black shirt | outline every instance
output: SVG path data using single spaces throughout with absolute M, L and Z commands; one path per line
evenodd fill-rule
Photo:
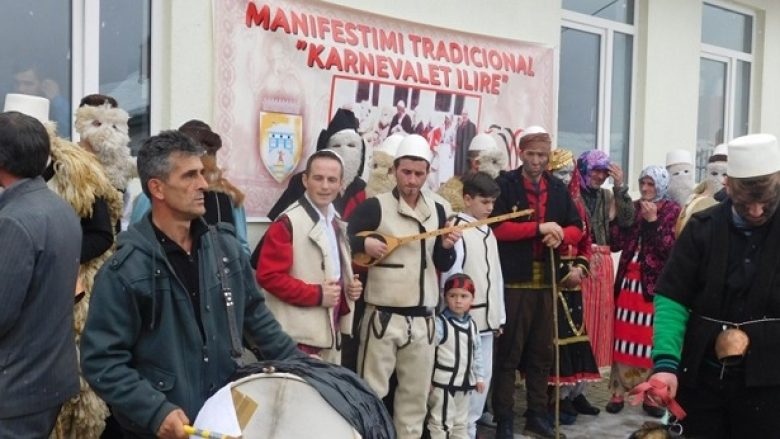
M 207 225 L 199 218 L 192 221 L 190 228 L 190 232 L 192 239 L 192 252 L 188 253 L 180 246 L 163 232 L 151 221 L 152 227 L 167 259 L 174 271 L 175 275 L 182 284 L 188 293 L 202 337 L 204 337 L 204 330 L 201 318 L 200 307 L 198 250 L 201 238 L 208 229 Z

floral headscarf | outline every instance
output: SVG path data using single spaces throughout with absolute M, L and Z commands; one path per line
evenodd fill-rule
M 590 188 L 590 182 L 589 173 L 593 170 L 608 170 L 610 162 L 607 154 L 599 150 L 590 150 L 581 154 L 577 161 L 577 166 L 580 176 L 582 188 Z
M 654 165 L 650 165 L 642 171 L 639 177 L 640 185 L 642 178 L 649 177 L 655 182 L 656 196 L 652 201 L 656 202 L 669 197 L 667 196 L 670 180 L 669 172 L 663 167 Z

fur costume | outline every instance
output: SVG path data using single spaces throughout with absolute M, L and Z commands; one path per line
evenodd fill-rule
M 392 155 L 380 150 L 375 150 L 372 157 L 369 176 L 366 189 L 366 193 L 367 197 L 371 197 L 383 193 L 391 191 L 396 186 L 395 176 L 391 173 L 394 161 Z
M 77 145 L 57 136 L 54 124 L 46 124 L 51 141 L 51 156 L 54 163 L 55 174 L 48 183 L 49 187 L 69 203 L 81 219 L 92 216 L 94 203 L 97 198 L 104 199 L 109 209 L 112 224 L 116 224 L 122 213 L 122 200 L 121 196 L 104 172 L 97 158 Z M 105 427 L 105 420 L 109 414 L 106 404 L 97 396 L 84 379 L 80 377 L 81 389 L 79 395 L 64 403 L 59 416 L 55 430 L 55 437 L 84 439 L 98 438 Z M 74 327 L 77 349 L 86 320 L 90 296 L 95 276 L 98 270 L 113 252 L 112 248 L 100 256 L 80 266 L 79 281 L 86 293 L 85 297 L 74 306 Z
M 92 106 L 86 105 L 78 108 L 75 117 L 75 127 L 82 140 L 88 142 L 94 154 L 105 170 L 107 176 L 114 187 L 121 191 L 125 191 L 130 180 L 137 176 L 136 160 L 131 156 L 129 147 L 128 122 L 129 114 L 120 108 L 112 108 L 109 103 L 99 106 Z
M 501 171 L 506 169 L 507 163 L 507 156 L 501 149 L 497 149 L 484 150 L 480 152 L 477 158 L 479 162 L 479 171 L 485 172 L 495 179 Z M 441 185 L 438 194 L 450 203 L 454 212 L 460 212 L 464 210 L 463 198 L 462 200 L 463 184 L 459 176 L 453 176 L 448 181 Z

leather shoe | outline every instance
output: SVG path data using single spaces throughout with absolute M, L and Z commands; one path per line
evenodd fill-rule
M 522 434 L 535 438 L 555 438 L 555 430 L 550 424 L 545 416 L 534 413 L 529 413 L 527 417 L 525 428 Z M 565 439 L 565 435 L 561 433 L 559 437 Z
M 643 402 L 642 407 L 645 412 L 652 417 L 659 418 L 663 417 L 665 413 L 665 409 L 660 407 Z
M 584 394 L 580 394 L 572 401 L 572 405 L 576 412 L 586 415 L 597 415 L 600 413 L 600 409 L 592 405 L 586 398 Z
M 613 396 L 607 404 L 605 408 L 607 412 L 612 414 L 619 413 L 624 407 L 624 399 L 614 396 Z
M 506 417 L 502 418 L 497 418 L 495 439 L 514 439 L 513 428 L 513 424 L 514 420 L 513 417 Z

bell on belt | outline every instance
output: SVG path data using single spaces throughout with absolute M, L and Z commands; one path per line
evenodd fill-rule
M 748 349 L 750 340 L 747 334 L 737 327 L 727 328 L 724 327 L 715 340 L 715 349 L 717 359 L 725 365 L 734 365 L 739 363 L 744 357 Z

